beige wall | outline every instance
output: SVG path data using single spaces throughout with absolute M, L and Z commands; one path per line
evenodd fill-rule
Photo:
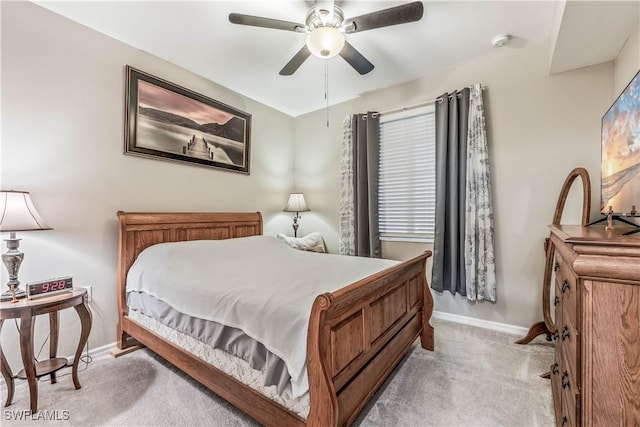
M 2 135 L 1 184 L 3 189 L 29 190 L 40 213 L 55 230 L 19 233 L 25 258 L 20 274 L 22 283 L 65 275 L 73 276 L 75 285 L 93 285 L 92 308 L 94 323 L 89 342 L 92 348 L 114 342 L 116 321 L 117 211 L 263 211 L 266 235 L 282 231 L 290 225 L 290 218 L 281 212 L 292 184 L 293 122 L 292 118 L 164 61 L 66 19 L 31 3 L 2 2 Z M 123 155 L 124 79 L 125 63 L 248 112 L 253 116 L 250 176 L 206 168 Z M 60 354 L 71 355 L 80 332 L 74 311 L 65 310 L 61 317 L 64 330 L 60 336 Z M 3 343 L 18 341 L 13 323 L 5 325 L 2 332 Z M 36 351 L 45 340 L 47 328 L 45 319 L 37 323 Z M 10 362 L 15 371 L 20 366 L 18 352 L 10 352 Z M 2 284 L 7 282 L 6 270 L 2 267 Z
M 331 250 L 337 250 L 341 132 L 342 118 L 350 113 L 372 110 L 380 111 L 433 99 L 443 93 L 477 82 L 487 87 L 484 94 L 491 162 L 494 200 L 498 290 L 498 303 L 470 304 L 460 297 L 453 297 L 448 293 L 436 295 L 436 310 L 526 327 L 541 318 L 541 286 L 544 258 L 542 247 L 561 187 L 568 173 L 577 166 L 586 167 L 592 178 L 592 193 L 598 195 L 600 154 L 600 118 L 612 100 L 613 64 L 609 63 L 552 76 L 548 75 L 548 44 L 509 48 L 494 51 L 494 56 L 465 63 L 441 73 L 426 76 L 415 81 L 366 94 L 357 99 L 331 108 L 331 128 L 325 128 L 325 111 L 318 111 L 295 119 L 295 187 L 306 194 L 316 217 L 304 218 L 306 230 L 322 229 Z M 385 242 L 383 248 L 385 257 L 404 259 L 425 249 L 427 245 Z M 578 223 L 580 218 L 581 191 L 572 191 L 565 212 L 565 223 Z
M 638 71 L 640 68 L 640 25 L 635 30 L 629 37 L 614 62 L 614 92 L 616 98 L 628 84 Z

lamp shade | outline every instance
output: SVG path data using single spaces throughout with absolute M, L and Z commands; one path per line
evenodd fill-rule
M 3 191 L 0 192 L 0 231 L 6 231 L 11 232 L 37 230 L 49 230 L 53 228 L 46 224 L 35 208 L 28 192 L 20 191 Z
M 317 57 L 327 59 L 336 56 L 343 49 L 345 42 L 345 38 L 344 34 L 334 27 L 317 27 L 310 32 L 307 37 L 306 42 L 307 47 L 312 54 Z
M 311 211 L 307 204 L 302 193 L 291 193 L 288 200 L 287 204 L 283 211 L 288 212 L 300 212 Z

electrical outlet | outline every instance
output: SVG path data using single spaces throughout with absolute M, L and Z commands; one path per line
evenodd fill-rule
M 87 301 L 90 302 L 92 301 L 92 286 L 83 286 L 80 288 L 83 288 L 87 290 Z

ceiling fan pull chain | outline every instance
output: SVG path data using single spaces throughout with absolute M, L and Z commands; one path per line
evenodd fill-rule
M 329 126 L 329 110 L 328 89 L 329 84 L 328 75 L 328 59 L 325 59 L 325 91 L 326 111 L 326 123 L 327 129 Z

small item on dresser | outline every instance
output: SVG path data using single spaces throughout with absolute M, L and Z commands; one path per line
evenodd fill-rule
M 324 241 L 321 234 L 318 232 L 313 232 L 301 238 L 290 237 L 280 233 L 276 237 L 286 243 L 290 246 L 296 249 L 315 252 L 324 253 L 326 252 Z
M 609 206 L 609 210 L 607 216 L 607 226 L 604 228 L 607 230 L 612 230 L 615 228 L 613 224 L 613 211 L 612 206 Z
M 29 283 L 26 285 L 27 291 L 27 297 L 30 299 L 45 297 L 54 294 L 71 291 L 73 290 L 72 277 L 67 275 L 66 277 L 62 277 Z

